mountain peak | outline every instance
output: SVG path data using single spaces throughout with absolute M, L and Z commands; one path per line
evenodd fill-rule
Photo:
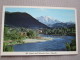
M 37 18 L 44 18 L 46 20 L 50 19 L 54 20 L 52 17 L 48 16 L 41 16 Z
M 56 19 L 51 18 L 53 17 L 47 16 L 42 16 L 35 18 L 40 22 L 50 27 L 50 25 L 52 25 L 56 23 L 60 23 L 60 21 Z

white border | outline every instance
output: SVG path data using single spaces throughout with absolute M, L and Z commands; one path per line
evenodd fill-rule
M 71 8 L 59 7 L 51 7 L 37 6 L 3 6 L 2 20 L 2 24 L 1 37 L 1 56 L 18 56 L 25 55 L 23 56 L 30 55 L 65 55 L 78 54 L 78 35 L 77 22 L 77 10 L 75 8 Z M 5 13 L 5 8 L 43 8 L 56 9 L 68 9 L 72 10 L 70 9 L 75 10 L 75 16 L 76 30 L 76 51 L 48 51 L 46 52 L 47 51 L 42 52 L 44 51 L 40 52 L 42 51 L 38 52 L 3 52 L 3 39 L 4 25 L 4 19 L 5 15 L 4 11 Z

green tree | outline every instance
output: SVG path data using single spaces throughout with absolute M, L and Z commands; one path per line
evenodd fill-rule
M 35 38 L 37 36 L 37 32 L 33 30 L 34 31 L 30 30 L 27 32 L 27 36 L 30 38 Z

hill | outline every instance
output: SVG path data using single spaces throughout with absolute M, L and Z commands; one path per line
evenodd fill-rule
M 47 28 L 49 27 L 44 24 L 40 22 L 33 17 L 29 14 L 24 12 L 25 13 L 19 12 L 15 12 L 11 13 L 9 12 L 5 12 L 5 24 L 10 26 L 19 27 L 33 28 Z

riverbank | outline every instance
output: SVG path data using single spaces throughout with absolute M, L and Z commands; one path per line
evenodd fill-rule
M 9 40 L 10 41 L 5 41 L 3 42 L 7 44 L 5 45 L 14 45 L 19 44 L 30 43 L 43 42 L 50 40 L 53 40 L 53 38 L 45 37 L 39 37 L 32 39 L 28 38 L 20 41 L 15 41 Z
M 22 41 L 26 43 L 32 43 L 39 42 L 43 42 L 54 39 L 52 38 L 45 38 L 41 39 L 26 39 Z

